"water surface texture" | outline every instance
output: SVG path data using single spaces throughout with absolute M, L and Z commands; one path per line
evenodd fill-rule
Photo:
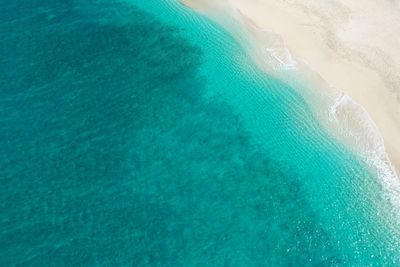
M 87 0 L 3 0 L 0 4 L 0 205 L 0 266 L 399 266 L 398 226 L 391 219 L 389 206 L 377 177 L 354 155 L 323 131 L 302 98 L 291 88 L 259 71 L 228 33 L 173 0 Z

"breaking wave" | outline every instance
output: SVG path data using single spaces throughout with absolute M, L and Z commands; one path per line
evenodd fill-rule
M 346 139 L 351 141 L 356 149 L 359 151 L 363 159 L 377 174 L 381 182 L 384 189 L 385 196 L 397 211 L 400 207 L 400 182 L 395 170 L 386 152 L 384 141 L 376 125 L 370 117 L 368 113 L 361 105 L 356 102 L 349 96 L 343 93 L 341 93 L 334 101 L 329 110 L 329 116 L 330 120 L 340 125 L 339 129 Z M 400 213 L 396 217 L 400 218 Z

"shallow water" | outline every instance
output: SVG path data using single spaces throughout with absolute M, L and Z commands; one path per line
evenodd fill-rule
M 391 219 L 390 208 L 376 175 L 369 171 L 363 162 L 323 131 L 303 99 L 291 88 L 259 71 L 232 37 L 214 24 L 178 4 L 175 0 L 162 1 L 150 0 L 145 1 L 91 0 L 83 4 L 76 1 L 7 1 L 1 2 L 0 31 L 0 128 L 0 265 L 57 266 L 386 266 L 399 266 L 398 225 Z

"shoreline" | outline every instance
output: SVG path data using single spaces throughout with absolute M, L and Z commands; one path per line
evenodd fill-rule
M 361 52 L 345 46 L 333 36 L 328 39 L 322 32 L 321 25 L 316 25 L 314 16 L 319 15 L 307 13 L 308 9 L 301 8 L 294 4 L 282 3 L 285 1 L 257 0 L 221 0 L 217 1 L 203 0 L 180 0 L 183 4 L 215 20 L 232 33 L 236 30 L 222 20 L 222 16 L 231 17 L 240 24 L 245 36 L 235 36 L 245 40 L 246 44 L 250 46 L 250 55 L 260 67 L 270 74 L 286 82 L 295 88 L 308 88 L 299 92 L 310 102 L 319 101 L 318 105 L 314 104 L 313 111 L 321 119 L 322 125 L 350 147 L 363 152 L 364 156 L 373 157 L 366 160 L 385 176 L 392 172 L 391 176 L 398 179 L 400 171 L 400 116 L 400 91 L 393 91 L 398 81 L 400 85 L 400 78 L 396 80 L 393 73 L 382 75 L 383 70 L 373 66 L 373 62 L 368 64 L 360 59 Z M 400 59 L 396 66 L 383 66 L 384 68 L 391 67 L 395 70 L 400 67 Z M 300 74 L 300 80 L 293 81 L 292 77 Z M 343 12 L 348 10 L 340 6 L 338 10 Z M 334 19 L 338 16 L 330 18 L 325 15 L 324 20 Z

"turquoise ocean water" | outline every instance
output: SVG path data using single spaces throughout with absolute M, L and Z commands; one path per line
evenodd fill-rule
M 377 175 L 369 171 L 364 163 L 321 129 L 306 103 L 292 88 L 264 74 L 253 65 L 240 45 L 223 29 L 179 4 L 176 0 L 13 0 L 2 0 L 0 7 L 0 266 L 400 266 L 398 227 Z

